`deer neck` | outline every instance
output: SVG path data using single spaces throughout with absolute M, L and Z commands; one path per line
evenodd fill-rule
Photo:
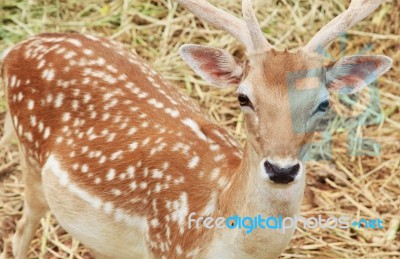
M 305 185 L 305 173 L 303 173 L 303 177 L 296 183 L 281 186 L 267 182 L 261 175 L 259 159 L 257 153 L 248 143 L 245 148 L 243 160 L 235 173 L 231 172 L 232 180 L 226 189 L 222 191 L 219 197 L 219 209 L 214 216 L 217 217 L 221 216 L 226 218 L 236 215 L 242 218 L 247 217 L 258 217 L 258 215 L 265 219 L 271 216 L 294 217 L 299 213 Z M 211 257 L 228 256 L 223 258 L 276 258 L 285 248 L 288 244 L 294 232 L 295 228 L 288 229 L 283 233 L 278 229 L 254 229 L 252 233 L 246 235 L 246 229 L 242 228 L 229 229 L 226 227 L 214 232 L 214 238 L 207 255 Z
M 305 175 L 296 183 L 285 185 L 279 185 L 268 182 L 262 176 L 260 170 L 260 160 L 257 153 L 251 145 L 246 144 L 242 161 L 239 167 L 232 175 L 232 179 L 229 185 L 221 194 L 219 204 L 221 205 L 220 212 L 224 216 L 230 216 L 234 215 L 243 216 L 255 216 L 259 214 L 263 216 L 273 216 L 281 214 L 283 216 L 292 216 L 298 214 L 299 212 L 304 191 L 305 181 Z

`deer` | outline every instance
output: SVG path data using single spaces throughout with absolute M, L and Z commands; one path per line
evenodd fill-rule
M 195 212 L 198 217 L 228 217 L 233 215 L 252 216 L 256 215 L 293 217 L 299 214 L 305 186 L 306 173 L 304 157 L 319 121 L 329 107 L 329 96 L 331 92 L 356 93 L 390 69 L 393 60 L 384 55 L 361 55 L 347 56 L 328 64 L 318 50 L 325 48 L 340 34 L 372 13 L 383 1 L 353 0 L 347 9 L 318 31 L 306 45 L 296 50 L 280 51 L 270 44 L 261 30 L 250 0 L 242 0 L 243 20 L 202 0 L 176 0 L 184 7 L 201 19 L 233 36 L 243 45 L 246 51 L 245 61 L 240 61 L 225 50 L 207 46 L 187 44 L 180 47 L 179 52 L 184 61 L 205 81 L 220 88 L 236 87 L 238 102 L 245 119 L 247 138 L 243 150 L 229 133 L 204 115 L 196 104 L 166 81 L 143 60 L 121 43 L 103 38 L 73 33 L 44 33 L 28 39 L 7 50 L 2 60 L 1 70 L 8 108 L 5 125 L 6 131 L 1 142 L 3 146 L 11 136 L 17 136 L 23 168 L 25 191 L 23 212 L 12 241 L 13 255 L 17 258 L 26 258 L 29 251 L 29 245 L 42 216 L 49 210 L 65 230 L 93 251 L 96 258 L 277 258 L 289 244 L 295 227 L 283 233 L 273 229 L 256 229 L 248 236 L 243 229 L 188 227 L 188 215 Z

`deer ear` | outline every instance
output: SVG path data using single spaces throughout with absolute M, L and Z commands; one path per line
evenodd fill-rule
M 365 86 L 375 81 L 380 76 L 388 71 L 392 65 L 392 59 L 386 56 L 381 55 L 367 56 L 362 56 L 358 55 L 354 56 L 345 57 L 333 64 L 327 67 L 326 79 L 328 91 L 338 91 L 341 93 L 355 93 L 361 90 Z
M 235 58 L 226 51 L 221 49 L 214 48 L 191 44 L 186 44 L 180 47 L 180 54 L 183 60 L 200 76 L 205 80 L 210 83 L 221 88 L 223 88 L 239 84 L 241 80 L 243 72 L 243 68 L 241 64 L 235 60 Z

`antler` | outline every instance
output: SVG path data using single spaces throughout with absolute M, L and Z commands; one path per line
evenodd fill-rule
M 332 20 L 319 31 L 310 41 L 304 48 L 307 51 L 316 51 L 318 47 L 325 47 L 335 39 L 339 34 L 344 32 L 348 29 L 353 26 L 357 23 L 365 18 L 375 10 L 385 0 L 352 0 L 348 9 L 336 17 Z
M 242 10 L 244 19 L 244 21 L 226 12 L 215 7 L 206 1 L 202 0 L 176 0 L 182 5 L 192 12 L 196 16 L 206 21 L 212 25 L 225 31 L 226 31 L 242 43 L 248 51 L 266 50 L 272 47 L 265 38 L 261 30 L 252 8 L 252 4 L 251 0 L 243 0 Z

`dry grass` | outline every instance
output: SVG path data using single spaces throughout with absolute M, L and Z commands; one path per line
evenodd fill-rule
M 394 59 L 393 69 L 379 80 L 380 110 L 366 119 L 378 124 L 366 126 L 354 120 L 347 121 L 329 114 L 331 123 L 326 128 L 333 136 L 332 161 L 310 161 L 308 167 L 308 184 L 302 212 L 303 217 L 317 214 L 338 216 L 345 215 L 356 218 L 382 218 L 385 223 L 383 229 L 306 229 L 298 228 L 289 248 L 283 253 L 282 258 L 400 258 L 400 156 L 400 35 L 400 0 L 388 1 L 369 18 L 350 30 L 344 52 L 347 56 L 362 51 L 370 42 L 374 45 L 367 53 L 386 54 Z M 155 67 L 166 79 L 201 105 L 205 112 L 219 124 L 225 126 L 240 140 L 244 140 L 243 122 L 233 93 L 234 89 L 220 90 L 210 87 L 196 76 L 178 57 L 178 47 L 185 43 L 195 43 L 224 48 L 241 58 L 244 54 L 242 46 L 228 35 L 198 20 L 171 0 L 130 0 L 110 1 L 90 0 L 86 1 L 68 0 L 1 0 L 0 5 L 0 51 L 30 36 L 43 32 L 56 32 L 73 31 L 107 37 L 120 41 L 135 50 Z M 330 1 L 314 0 L 310 1 L 290 0 L 256 2 L 258 16 L 268 40 L 280 48 L 295 48 L 305 44 L 318 29 L 347 6 L 349 1 L 335 0 Z M 15 231 L 15 224 L 21 215 L 24 193 L 16 145 L 0 149 L 0 221 L 2 225 L 0 248 L 8 247 L 10 234 Z M 59 227 L 49 213 L 42 221 L 31 247 L 30 258 L 90 258 L 89 251 Z M 347 132 L 355 132 L 360 136 L 372 139 L 381 145 L 380 156 L 348 156 L 346 140 Z M 241 13 L 239 1 L 214 0 L 218 6 L 237 14 Z M 333 58 L 339 58 L 341 54 L 339 41 L 335 41 L 328 51 Z M 0 123 L 5 112 L 4 91 L 0 89 Z M 326 155 L 326 149 L 315 149 L 319 155 Z M 361 149 L 360 145 L 354 145 L 355 149 Z

